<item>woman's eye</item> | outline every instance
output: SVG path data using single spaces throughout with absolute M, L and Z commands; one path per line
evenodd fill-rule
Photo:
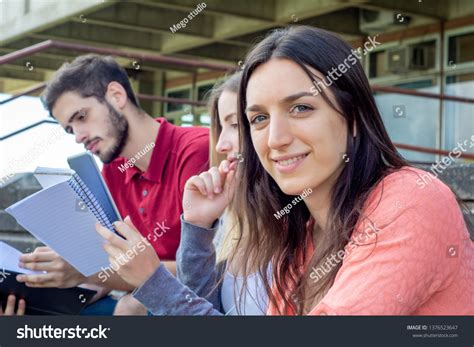
M 291 113 L 298 112 L 296 113 L 305 112 L 311 110 L 313 110 L 313 108 L 309 106 L 300 104 L 301 105 L 295 105 L 290 111 Z
M 256 116 L 252 119 L 250 123 L 253 125 L 258 124 L 264 121 L 265 119 L 266 121 L 266 116 L 262 115 L 258 115 Z
M 238 124 L 236 123 L 234 123 L 230 125 L 232 129 L 238 129 Z

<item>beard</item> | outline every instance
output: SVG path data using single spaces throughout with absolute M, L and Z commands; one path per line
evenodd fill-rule
M 112 105 L 105 100 L 106 105 L 109 111 L 108 116 L 108 121 L 109 125 L 107 131 L 107 137 L 115 139 L 111 147 L 103 152 L 105 153 L 98 153 L 100 160 L 105 164 L 110 163 L 120 155 L 128 140 L 129 134 L 128 129 L 129 127 L 128 122 L 124 115 L 115 110 Z

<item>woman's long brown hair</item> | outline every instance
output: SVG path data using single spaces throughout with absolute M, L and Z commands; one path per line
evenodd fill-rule
M 219 99 L 224 91 L 228 91 L 237 94 L 238 92 L 241 75 L 240 70 L 231 75 L 224 78 L 224 80 L 216 83 L 209 93 L 208 105 L 207 106 L 211 118 L 210 139 L 210 160 L 211 166 L 218 166 L 221 161 L 225 159 L 225 156 L 219 154 L 216 150 L 216 146 L 222 130 L 219 116 L 218 105 Z
M 327 257 L 345 248 L 357 224 L 363 217 L 361 212 L 368 195 L 383 178 L 394 170 L 408 165 L 393 145 L 384 126 L 365 74 L 359 60 L 329 87 L 335 98 L 335 103 L 331 102 L 324 91 L 320 94 L 331 106 L 345 117 L 349 129 L 357 128 L 357 136 L 353 136 L 352 131 L 348 131 L 346 152 L 350 159 L 344 166 L 333 188 L 326 233 L 327 237 L 314 247 L 318 249 L 310 259 L 305 256 L 316 225 L 306 205 L 302 203 L 292 207 L 290 218 L 286 215 L 278 220 L 274 217 L 275 213 L 291 202 L 294 197 L 285 194 L 263 167 L 253 147 L 249 124 L 245 114 L 247 85 L 256 68 L 273 58 L 289 59 L 298 64 L 315 84 L 319 79 L 307 67 L 312 68 L 324 74 L 340 64 L 351 54 L 351 47 L 336 35 L 320 29 L 304 26 L 295 26 L 275 31 L 253 48 L 246 58 L 238 98 L 238 114 L 240 147 L 244 161 L 238 166 L 240 186 L 247 189 L 237 189 L 233 202 L 241 235 L 244 230 L 249 230 L 245 238 L 240 237 L 233 256 L 240 250 L 243 254 L 238 257 L 243 260 L 244 279 L 248 276 L 248 269 L 256 268 L 263 280 L 271 303 L 284 315 L 290 307 L 296 314 L 302 314 L 305 300 L 322 296 L 332 284 L 341 263 L 331 269 L 329 273 L 311 287 L 311 294 L 307 288 L 307 281 L 312 266 L 319 267 Z M 267 274 L 267 269 L 272 264 L 272 279 Z M 303 265 L 307 268 L 305 274 L 298 271 Z M 279 305 L 279 296 L 283 301 L 283 305 Z
M 220 154 L 216 151 L 216 146 L 222 131 L 222 127 L 220 121 L 218 105 L 220 97 L 224 91 L 231 92 L 237 94 L 238 92 L 241 76 L 241 71 L 237 71 L 231 75 L 227 76 L 221 81 L 217 82 L 209 93 L 208 108 L 211 120 L 210 137 L 210 160 L 211 166 L 219 166 L 220 162 L 226 158 L 224 155 Z M 235 223 L 236 220 L 235 215 L 230 207 L 226 210 L 226 218 L 224 226 L 224 230 L 216 251 L 216 261 L 224 266 L 227 266 L 229 262 L 227 261 L 230 253 L 234 246 L 234 241 L 236 232 Z M 213 289 L 216 290 L 219 284 L 223 281 L 222 277 Z

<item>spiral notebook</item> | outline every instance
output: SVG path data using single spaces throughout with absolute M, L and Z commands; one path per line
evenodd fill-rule
M 39 240 L 54 250 L 70 264 L 85 276 L 89 276 L 98 272 L 109 266 L 108 255 L 103 249 L 104 240 L 98 234 L 95 229 L 95 224 L 99 223 L 114 233 L 112 222 L 108 218 L 102 206 L 77 174 L 73 173 L 63 181 L 52 185 L 8 207 L 5 211 L 12 215 L 20 225 L 31 233 Z

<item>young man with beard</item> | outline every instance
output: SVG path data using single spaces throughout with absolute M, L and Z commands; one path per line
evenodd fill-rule
M 67 63 L 58 70 L 48 84 L 42 96 L 45 106 L 67 132 L 74 135 L 77 143 L 82 143 L 86 149 L 98 156 L 104 164 L 102 173 L 122 216 L 129 216 L 135 225 L 150 242 L 161 259 L 165 259 L 167 268 L 175 273 L 175 255 L 180 239 L 180 216 L 182 212 L 182 194 L 188 178 L 208 169 L 209 136 L 208 129 L 199 127 L 187 128 L 174 126 L 163 118 L 153 119 L 139 106 L 126 73 L 112 58 L 93 55 L 77 57 L 72 63 Z M 130 291 L 134 289 L 114 273 L 108 274 L 106 280 L 99 274 L 86 278 L 71 266 L 50 248 L 40 247 L 33 252 L 22 256 L 20 265 L 27 269 L 32 269 L 47 272 L 39 275 L 19 275 L 18 280 L 32 287 L 52 287 L 67 288 L 86 283 L 98 285 L 102 288 Z M 117 308 L 116 313 L 139 313 L 134 308 L 134 299 L 124 298 L 121 308 Z

